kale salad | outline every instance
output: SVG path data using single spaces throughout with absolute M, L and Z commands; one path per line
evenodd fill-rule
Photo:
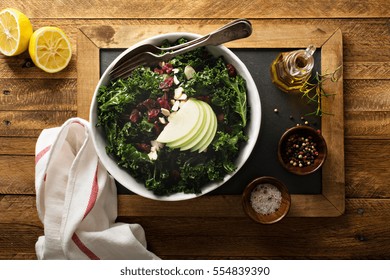
M 240 146 L 248 140 L 245 128 L 248 121 L 248 112 L 246 81 L 236 71 L 233 65 L 226 63 L 223 57 L 215 57 L 202 47 L 151 67 L 140 66 L 134 70 L 128 78 L 111 81 L 109 85 L 100 87 L 97 95 L 98 125 L 103 129 L 107 141 L 106 152 L 117 161 L 118 165 L 125 169 L 138 181 L 144 183 L 145 187 L 156 195 L 168 195 L 176 193 L 202 193 L 202 187 L 209 182 L 221 180 L 236 169 L 235 161 L 239 153 Z M 202 101 L 212 108 L 213 116 L 216 120 L 216 128 L 209 145 L 204 150 L 185 150 L 155 141 L 167 125 L 171 122 L 189 100 Z M 182 38 L 173 43 L 164 42 L 163 47 L 186 42 L 186 39 Z M 201 130 L 211 129 L 204 125 Z

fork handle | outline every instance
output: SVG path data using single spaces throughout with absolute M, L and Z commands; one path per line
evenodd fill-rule
M 226 28 L 230 27 L 240 22 L 245 22 L 250 26 L 248 28 L 247 26 L 244 28 L 250 29 L 249 32 L 251 32 L 251 23 L 247 20 L 243 18 L 239 18 L 232 21 L 219 28 L 211 33 L 195 39 L 193 40 L 188 41 L 188 42 L 173 46 L 164 48 L 160 47 L 161 50 L 166 51 L 173 51 L 196 44 L 202 42 L 207 39 L 213 39 L 208 37 L 210 37 L 210 35 L 214 34 L 219 31 Z M 241 23 L 241 25 L 245 25 L 242 23 Z
M 176 56 L 187 52 L 200 47 L 210 45 L 219 45 L 231 41 L 239 39 L 245 38 L 251 35 L 252 31 L 252 26 L 248 21 L 244 20 L 239 20 L 225 26 L 203 37 L 201 41 L 186 47 L 177 50 L 172 52 L 166 53 L 159 57 L 164 60 L 168 60 Z

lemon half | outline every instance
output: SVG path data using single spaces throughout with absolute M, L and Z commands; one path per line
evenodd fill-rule
M 30 38 L 33 32 L 33 28 L 31 23 L 27 16 L 15 9 L 11 8 L 6 8 L 0 12 L 0 52 L 7 56 L 14 56 L 19 54 L 27 50 Z
M 29 54 L 35 65 L 46 72 L 50 73 L 54 73 L 58 72 L 62 70 L 69 64 L 72 54 L 71 46 L 70 42 L 68 38 L 65 34 L 60 28 L 47 26 L 48 27 L 42 27 L 35 31 L 31 37 L 29 45 Z

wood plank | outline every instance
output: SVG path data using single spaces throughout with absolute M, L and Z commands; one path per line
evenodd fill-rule
M 195 257 L 214 258 L 317 258 L 381 258 L 390 257 L 390 234 L 388 230 L 390 205 L 390 199 L 347 199 L 345 215 L 335 218 L 297 218 L 287 217 L 280 222 L 271 226 L 266 226 L 254 223 L 245 216 L 227 218 L 186 216 L 182 213 L 177 213 L 177 217 L 163 217 L 139 216 L 126 213 L 127 217 L 119 216 L 117 221 L 129 223 L 139 223 L 145 230 L 149 248 L 158 255 L 167 258 L 174 256 L 181 259 L 190 259 Z M 5 195 L 0 197 L 0 210 L 3 214 L 0 218 L 0 259 L 13 257 L 18 258 L 31 258 L 35 253 L 34 245 L 38 237 L 43 234 L 43 228 L 36 214 L 34 196 Z
M 0 259 L 37 259 L 33 257 L 35 250 L 35 244 L 39 236 L 43 234 L 43 230 L 39 227 L 22 224 L 14 225 L 16 224 L 6 224 L 0 223 Z
M 358 138 L 375 139 L 373 138 L 382 139 L 390 139 L 390 112 L 386 111 L 382 112 L 380 111 L 376 112 L 368 111 L 360 111 L 356 112 L 354 111 L 348 112 L 348 110 L 345 114 L 345 136 L 349 138 Z
M 276 23 L 272 21 L 251 21 L 253 27 L 253 31 L 250 37 L 226 43 L 225 45 L 230 48 L 269 48 L 300 47 L 305 46 L 311 43 L 319 47 L 329 38 L 336 28 L 327 26 L 321 26 L 310 24 L 305 25 L 289 23 Z M 224 21 L 223 23 L 211 24 L 193 24 L 179 23 L 175 25 L 167 24 L 152 25 L 154 24 L 140 25 L 108 26 L 109 25 L 93 26 L 82 26 L 81 29 L 85 35 L 89 38 L 100 48 L 126 48 L 150 37 L 162 34 L 176 32 L 185 32 L 201 34 L 207 34 L 219 28 L 229 21 Z M 292 30 L 296 31 L 293 33 L 289 32 Z
M 43 129 L 52 127 L 56 127 L 61 125 L 67 120 L 72 117 L 76 116 L 76 112 L 72 111 L 0 111 L 0 136 L 21 136 L 25 137 L 29 136 L 34 137 L 38 136 Z
M 1 90 L 0 99 L 0 110 L 7 111 L 17 110 L 62 111 L 74 111 L 77 109 L 76 92 L 77 79 L 0 79 Z
M 34 156 L 35 152 L 35 147 L 37 139 L 37 137 L 0 137 L 0 155 L 16 155 L 23 156 L 25 155 Z
M 22 224 L 26 226 L 37 227 L 43 228 L 39 219 L 36 208 L 36 199 L 35 195 L 0 195 L 0 212 L 5 214 L 0 216 L 0 223 L 5 224 Z
M 89 119 L 90 106 L 93 94 L 100 77 L 99 49 L 82 31 L 78 31 L 78 47 L 82 53 L 79 57 L 77 63 L 77 74 L 78 80 L 77 93 L 77 106 L 78 104 L 77 116 L 87 120 Z
M 64 78 L 75 79 L 76 77 L 76 55 L 73 54 L 70 62 L 67 67 L 63 70 L 59 72 L 55 73 L 47 73 L 31 64 L 31 61 L 27 52 L 26 52 L 14 57 L 7 57 L 1 54 L 0 55 L 0 72 L 1 78 L 10 79 L 20 79 L 22 78 L 35 79 L 39 78 L 44 79 L 66 79 Z M 30 67 L 26 67 L 26 63 L 29 63 Z
M 0 156 L 0 170 L 5 171 L 0 173 L 0 194 L 35 194 L 35 171 L 34 156 Z
M 345 105 L 344 110 L 347 112 L 360 112 L 358 111 L 368 112 L 366 111 L 375 112 L 390 111 L 390 93 L 388 89 L 390 88 L 390 80 L 344 80 L 344 103 Z
M 339 212 L 343 214 L 345 207 L 345 181 L 344 158 L 344 112 L 343 89 L 343 76 L 341 72 L 337 77 L 337 81 L 331 82 L 329 80 L 323 83 L 323 88 L 326 93 L 332 92 L 334 95 L 327 98 L 322 98 L 321 109 L 325 112 L 332 112 L 332 115 L 322 115 L 321 120 L 321 133 L 326 142 L 327 148 L 327 157 L 325 162 L 322 167 L 322 193 Z M 322 45 L 321 52 L 321 73 L 328 73 L 333 71 L 342 65 L 343 61 L 343 52 L 342 34 L 340 28 Z
M 276 0 L 271 2 L 263 0 L 241 1 L 238 6 L 235 0 L 213 1 L 212 5 L 207 0 L 197 1 L 186 0 L 176 1 L 164 1 L 160 0 L 152 1 L 142 1 L 136 0 L 132 1 L 116 0 L 103 3 L 97 0 L 91 0 L 88 5 L 84 5 L 82 10 L 79 7 L 79 2 L 74 0 L 65 1 L 50 6 L 50 16 L 54 18 L 174 18 L 234 18 L 238 17 L 255 18 L 358 18 L 387 17 L 390 10 L 389 2 L 385 0 L 351 1 L 314 0 L 309 2 Z M 5 6 L 11 6 L 27 12 L 27 16 L 31 18 L 47 18 L 46 12 L 47 4 L 44 0 L 34 0 L 26 2 L 22 2 L 15 0 L 6 0 Z
M 381 198 L 390 197 L 390 185 L 389 181 L 390 175 L 390 140 L 376 140 L 346 139 L 345 152 L 346 188 L 347 197 L 374 198 Z
M 383 79 L 390 79 L 390 61 L 376 62 L 366 61 L 362 62 L 356 61 L 358 62 L 344 62 L 345 75 L 344 79 L 379 79 L 377 80 Z
M 221 195 L 215 196 L 209 195 L 203 196 L 193 200 L 168 203 L 146 199 L 139 196 L 131 195 L 119 195 L 119 209 L 121 209 L 119 215 L 124 216 L 143 216 L 166 217 L 186 216 L 195 217 L 246 217 L 242 208 L 240 195 Z M 291 217 L 305 217 L 336 216 L 340 215 L 340 211 L 330 204 L 328 200 L 321 195 L 292 195 L 291 207 L 288 216 Z

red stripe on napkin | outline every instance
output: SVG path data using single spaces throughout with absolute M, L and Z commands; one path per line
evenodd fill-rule
M 38 161 L 50 150 L 51 146 L 52 145 L 50 145 L 46 147 L 37 154 L 35 158 L 35 163 L 36 165 Z
M 97 199 L 98 193 L 98 168 L 97 166 L 95 173 L 93 181 L 90 195 L 88 203 L 83 219 L 87 216 L 94 206 Z M 76 244 L 78 248 L 92 260 L 100 260 L 100 258 L 95 255 L 91 250 L 87 248 L 79 238 L 75 232 L 72 237 L 73 242 Z
M 80 240 L 76 233 L 74 233 L 72 237 L 73 242 L 75 243 L 80 250 L 92 260 L 100 260 L 100 258 L 93 253 L 90 249 L 86 247 L 84 243 Z
M 84 124 L 77 120 L 73 121 L 72 120 L 72 124 L 76 123 L 74 124 L 79 124 L 84 127 Z
M 97 166 L 95 173 L 92 185 L 92 187 L 88 203 L 83 219 L 87 216 L 94 206 L 97 199 L 99 187 L 98 186 L 98 168 Z

